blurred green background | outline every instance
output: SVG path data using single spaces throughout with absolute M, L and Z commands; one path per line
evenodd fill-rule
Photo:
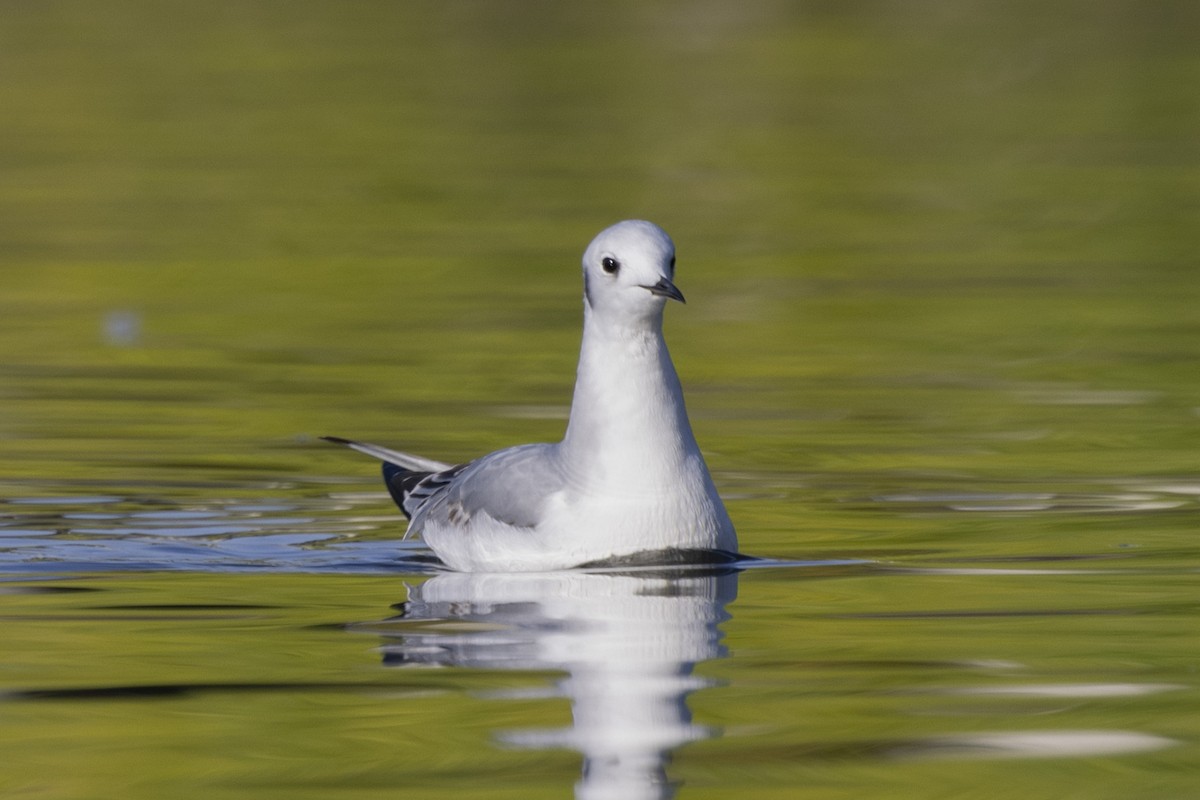
M 594 232 L 620 218 L 650 217 L 676 238 L 688 306 L 669 309 L 667 328 L 699 437 L 727 494 L 772 497 L 796 487 L 854 495 L 929 478 L 1036 481 L 1195 473 L 1198 430 L 1200 143 L 1200 7 L 1188 2 L 848 3 L 132 2 L 11 4 L 0 27 L 0 420 L 1 474 L 11 478 L 227 478 L 356 474 L 357 463 L 311 439 L 326 432 L 373 439 L 450 461 L 562 433 L 580 327 L 578 256 Z M 740 511 L 754 522 L 796 511 L 758 502 Z

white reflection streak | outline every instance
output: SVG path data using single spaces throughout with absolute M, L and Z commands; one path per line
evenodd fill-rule
M 1080 730 L 1076 731 L 1042 731 L 982 733 L 930 739 L 921 742 L 919 747 L 911 747 L 896 755 L 912 759 L 1045 758 L 1088 757 L 1109 756 L 1153 751 L 1176 745 L 1177 741 L 1164 737 L 1128 731 Z
M 716 735 L 715 731 L 694 724 L 685 701 L 689 693 L 708 684 L 691 674 L 696 663 L 725 655 L 718 625 L 727 618 L 724 606 L 736 596 L 736 574 L 713 575 L 679 570 L 668 577 L 657 574 L 556 573 L 501 575 L 444 573 L 411 590 L 402 620 L 457 620 L 471 625 L 396 634 L 400 641 L 384 648 L 388 663 L 451 665 L 494 669 L 561 670 L 568 674 L 558 687 L 572 702 L 573 726 L 562 730 L 502 732 L 499 738 L 510 746 L 530 748 L 566 747 L 584 754 L 583 778 L 576 786 L 577 799 L 661 800 L 675 795 L 665 769 L 672 750 L 687 742 Z
M 1068 698 L 1135 697 L 1185 689 L 1183 684 L 1153 684 L 1110 683 L 1106 684 L 1075 684 L 1027 685 L 954 688 L 942 691 L 943 694 L 1014 696 Z

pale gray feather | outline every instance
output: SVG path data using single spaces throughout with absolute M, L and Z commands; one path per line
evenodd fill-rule
M 383 461 L 390 462 L 409 470 L 434 473 L 445 471 L 453 468 L 453 465 L 369 443 L 365 443 L 332 436 L 321 436 L 323 440 L 346 446 L 352 449 Z
M 565 481 L 557 456 L 557 446 L 549 444 L 532 444 L 501 450 L 470 463 L 440 491 L 430 497 L 413 515 L 413 526 L 419 528 L 434 520 L 462 524 L 481 512 L 494 520 L 516 527 L 533 528 L 542 518 L 542 512 L 549 497 L 563 489 Z

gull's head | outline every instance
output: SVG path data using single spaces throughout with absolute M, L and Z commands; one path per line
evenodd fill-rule
M 635 319 L 659 317 L 668 298 L 684 302 L 684 297 L 674 284 L 675 250 L 673 242 L 666 232 L 651 222 L 640 220 L 626 220 L 618 223 L 600 232 L 588 247 L 583 256 L 583 269 L 586 303 L 593 310 L 607 314 L 622 314 Z

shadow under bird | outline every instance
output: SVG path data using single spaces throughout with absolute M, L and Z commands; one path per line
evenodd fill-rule
M 579 566 L 724 561 L 736 559 L 736 533 L 694 437 L 685 408 L 681 386 L 661 331 L 666 302 L 685 299 L 674 283 L 675 247 L 667 233 L 651 222 L 628 219 L 599 232 L 583 254 L 584 320 L 580 358 L 568 426 L 562 441 L 509 447 L 456 466 L 374 445 L 335 437 L 323 437 L 381 460 L 388 491 L 409 520 L 406 536 L 418 534 L 448 567 L 462 572 L 510 572 L 554 570 Z

